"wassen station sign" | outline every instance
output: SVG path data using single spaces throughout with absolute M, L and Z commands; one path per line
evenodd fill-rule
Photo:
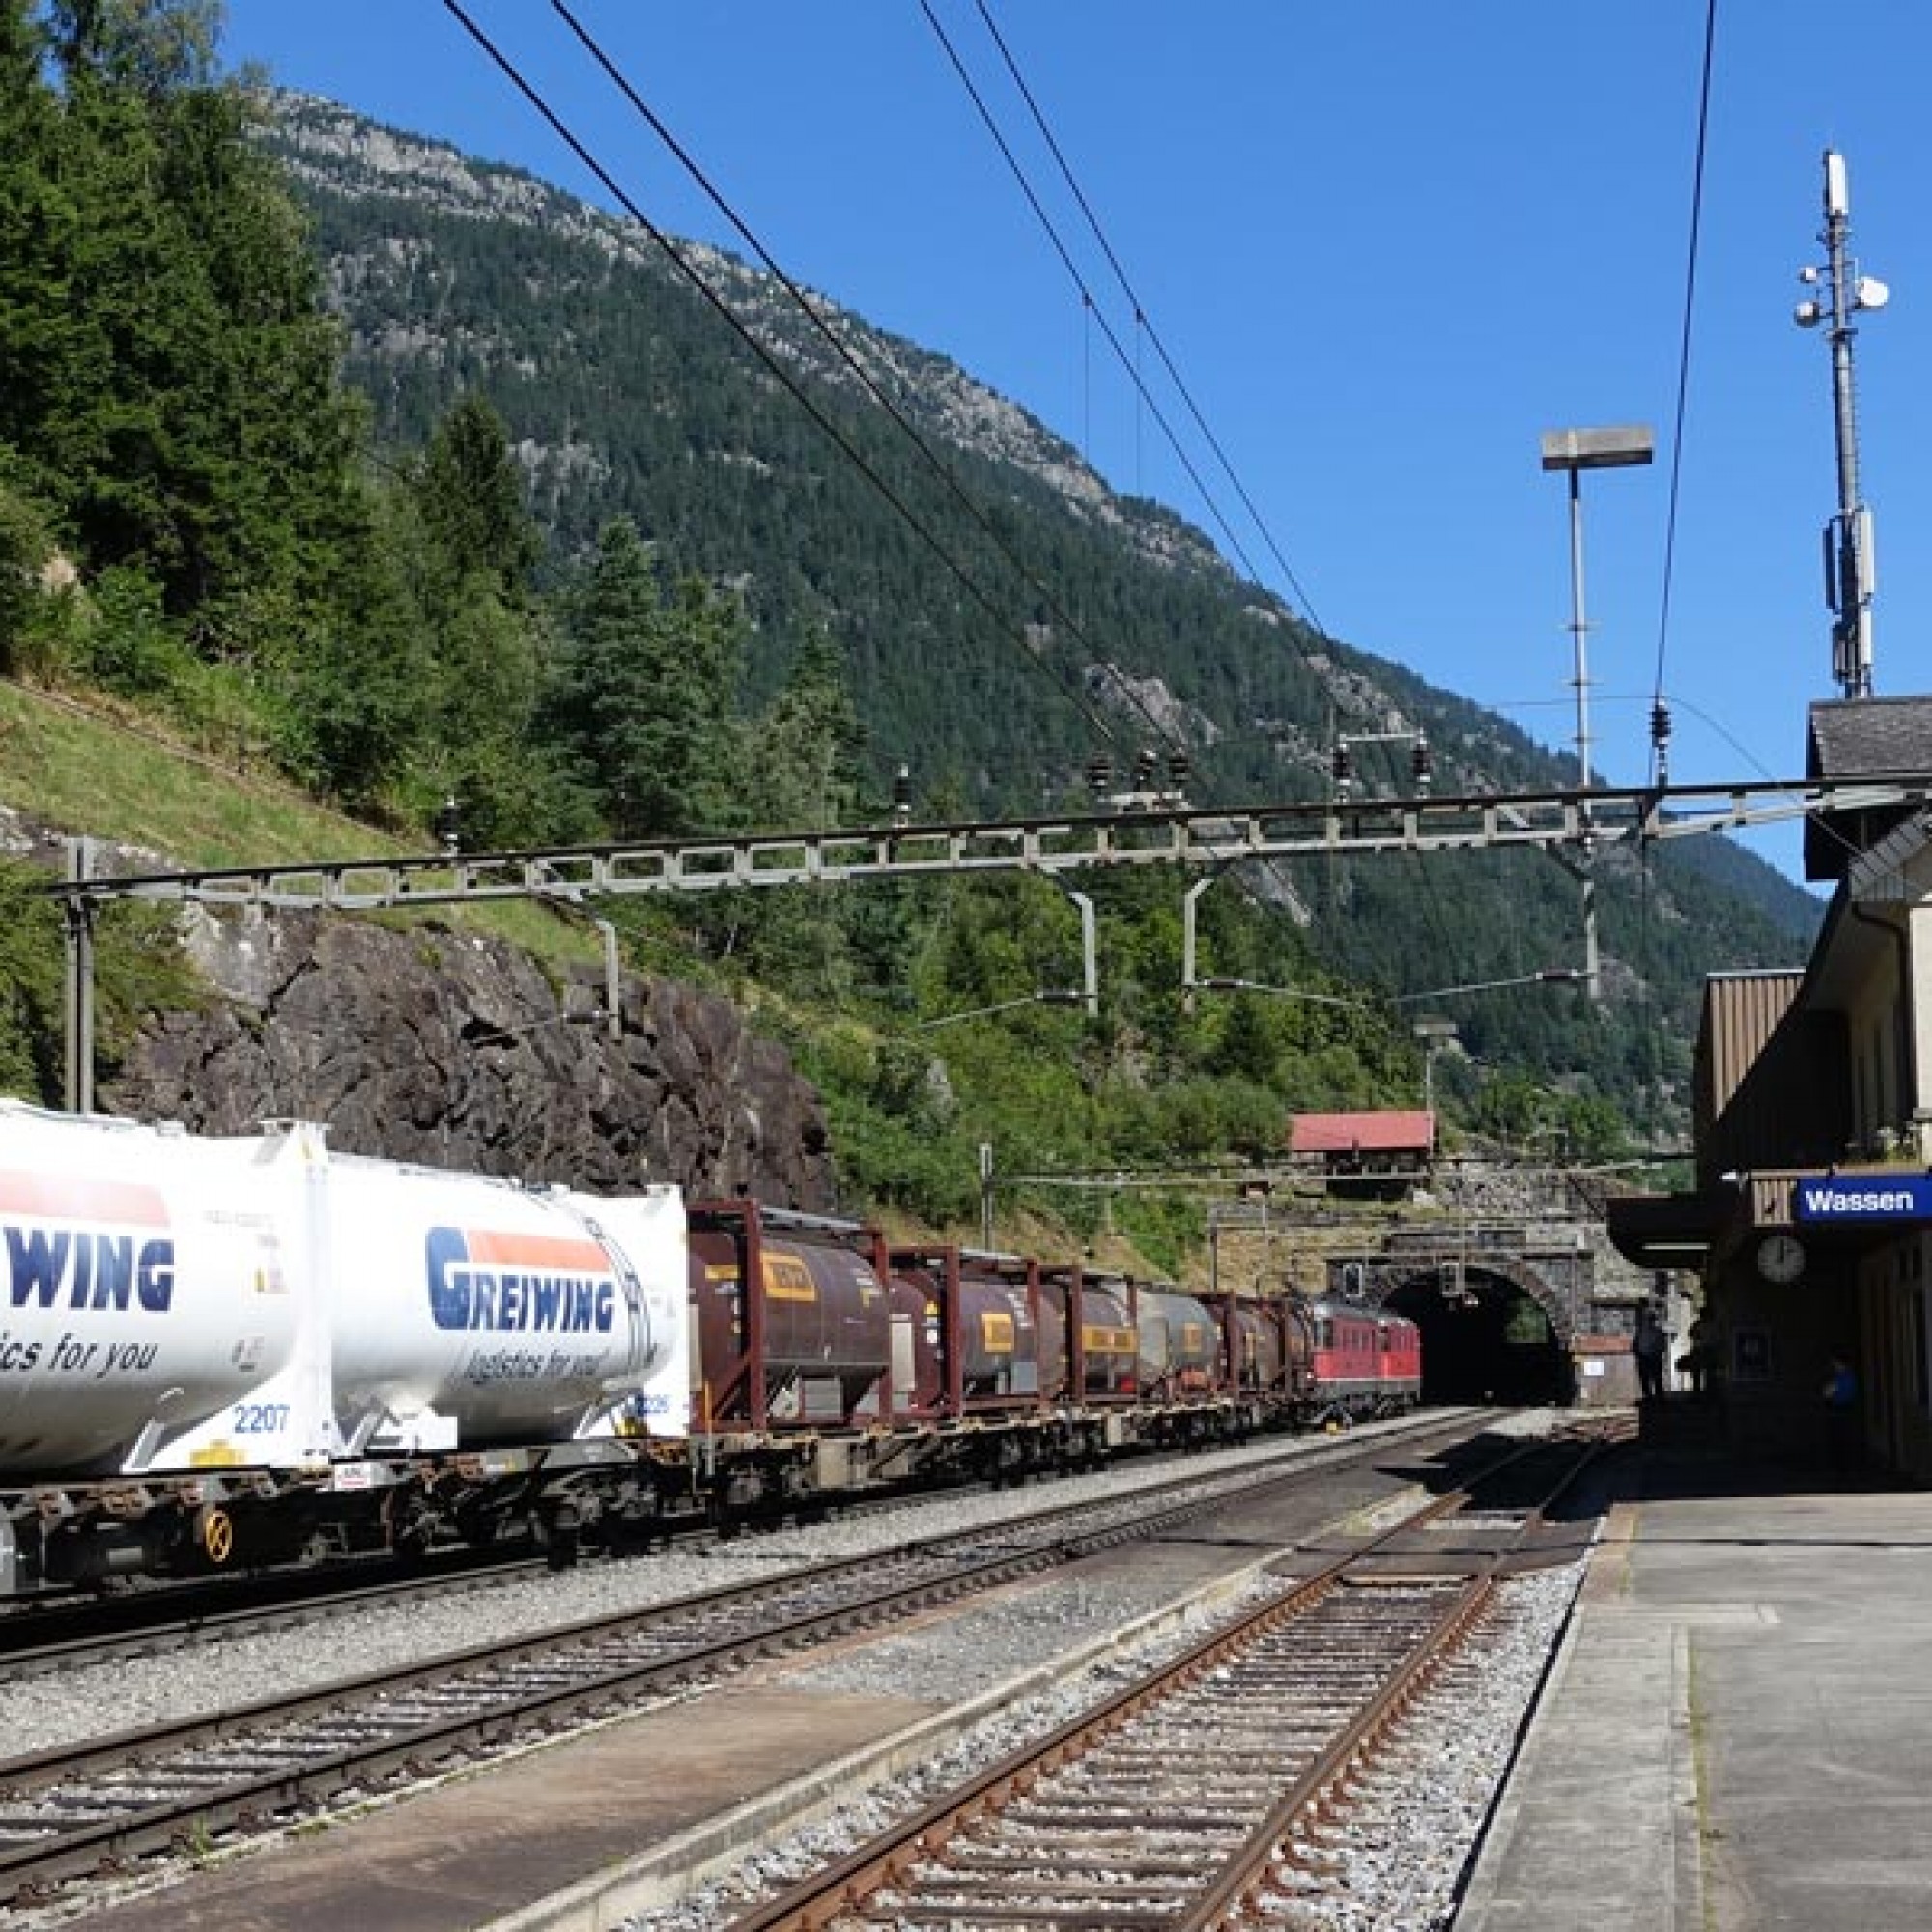
M 1795 1219 L 1799 1222 L 1831 1224 L 1919 1221 L 1932 1220 L 1932 1175 L 1908 1173 L 1898 1175 L 1801 1177 L 1794 1181 Z

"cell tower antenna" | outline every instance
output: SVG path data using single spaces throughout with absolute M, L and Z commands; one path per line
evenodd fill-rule
M 1849 201 L 1846 166 L 1841 154 L 1824 152 L 1824 226 L 1818 237 L 1827 251 L 1824 265 L 1801 269 L 1798 278 L 1811 293 L 1796 305 L 1795 321 L 1807 329 L 1825 322 L 1832 353 L 1839 508 L 1824 527 L 1823 538 L 1827 604 L 1833 614 L 1833 669 L 1845 698 L 1863 698 L 1873 695 L 1872 606 L 1875 588 L 1872 515 L 1860 496 L 1852 315 L 1884 307 L 1890 298 L 1888 286 L 1876 278 L 1861 275 L 1848 253 Z

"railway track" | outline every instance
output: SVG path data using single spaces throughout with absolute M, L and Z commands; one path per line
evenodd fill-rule
M 228 1636 L 286 1628 L 368 1607 L 483 1589 L 546 1569 L 542 1558 L 476 1552 L 432 1567 L 374 1562 L 327 1577 L 307 1572 L 294 1578 L 245 1578 L 167 1587 L 122 1597 L 36 1606 L 0 1616 L 0 1678 L 14 1684 L 43 1673 L 173 1650 Z
M 476 1551 L 438 1559 L 433 1568 L 371 1562 L 330 1577 L 313 1572 L 175 1586 L 122 1597 L 43 1605 L 0 1616 L 0 1676 L 13 1683 L 51 1670 L 72 1669 L 123 1658 L 178 1650 L 226 1637 L 269 1633 L 371 1607 L 459 1596 L 546 1572 L 544 1557 L 514 1551 Z M 1332 1466 L 1335 1459 L 1362 1453 L 1361 1439 L 1345 1438 L 1323 1447 L 1299 1438 L 1264 1463 L 1247 1465 L 1250 1477 L 1280 1463 L 1300 1470 Z M 1473 1426 L 1466 1412 L 1447 1422 L 1439 1415 L 1375 1432 L 1375 1444 L 1427 1442 L 1437 1435 Z M 905 1497 L 848 1505 L 840 1514 L 855 1519 L 911 1508 Z M 1203 1480 L 1197 1472 L 1148 1485 L 1140 1493 L 1184 1492 Z M 643 1556 L 608 1560 L 650 1562 Z
M 89 1877 L 116 1879 L 156 1854 L 211 1847 L 223 1833 L 283 1823 L 348 1797 L 419 1779 L 640 1704 L 690 1693 L 761 1657 L 828 1640 L 1163 1530 L 1247 1494 L 1298 1480 L 1355 1452 L 1387 1453 L 1390 1435 L 1218 1477 L 1184 1478 L 1125 1497 L 1065 1506 L 1026 1519 L 565 1627 L 284 1698 L 0 1763 L 0 1897 L 19 1907 L 46 1900 Z
M 1400 1780 L 1404 1727 L 1432 1696 L 1452 1698 L 1508 1615 L 1500 1577 L 1530 1548 L 1544 1509 L 1605 1446 L 1589 1439 L 1566 1445 L 1560 1457 L 1529 1451 L 1503 1472 L 1516 1497 L 1455 1493 L 1333 1562 L 1082 1717 L 1010 1756 L 733 1922 L 736 1932 L 852 1932 L 859 1928 L 1177 1928 L 1190 1932 L 1264 1924 L 1301 1926 L 1346 1922 L 1352 1875 L 1344 1841 L 1354 1806 L 1382 1780 Z M 1430 1533 L 1459 1511 L 1462 1522 L 1446 1571 L 1443 1539 Z

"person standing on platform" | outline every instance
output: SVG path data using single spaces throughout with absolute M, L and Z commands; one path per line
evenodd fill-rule
M 1692 1322 L 1689 1334 L 1690 1347 L 1678 1359 L 1678 1368 L 1689 1378 L 1691 1394 L 1700 1397 L 1716 1394 L 1716 1350 L 1709 1315 L 1700 1312 Z
M 1640 1401 L 1661 1398 L 1663 1392 L 1663 1374 L 1668 1339 L 1652 1310 L 1647 1307 L 1639 1311 L 1632 1345 L 1637 1371 Z
M 1858 1387 L 1855 1373 L 1843 1355 L 1833 1355 L 1822 1394 L 1826 1408 L 1828 1451 L 1833 1474 L 1841 1481 L 1851 1473 L 1857 1457 Z

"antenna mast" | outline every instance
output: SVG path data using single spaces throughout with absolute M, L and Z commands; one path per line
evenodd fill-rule
M 1851 315 L 1861 310 L 1882 308 L 1889 298 L 1889 289 L 1877 279 L 1859 275 L 1848 254 L 1849 210 L 1846 166 L 1842 156 L 1829 149 L 1823 156 L 1825 225 L 1818 238 L 1827 250 L 1824 266 L 1802 268 L 1798 279 L 1808 288 L 1819 287 L 1822 298 L 1807 297 L 1796 306 L 1795 321 L 1807 329 L 1827 321 L 1832 352 L 1839 507 L 1823 531 L 1827 605 L 1833 613 L 1833 672 L 1845 698 L 1863 698 L 1872 696 L 1872 606 L 1875 584 L 1872 516 L 1860 495 Z

